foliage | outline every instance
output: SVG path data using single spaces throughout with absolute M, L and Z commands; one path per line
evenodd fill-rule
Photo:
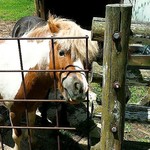
M 90 85 L 91 92 L 92 91 L 96 93 L 98 98 L 101 98 L 102 96 L 102 89 L 101 85 L 95 82 L 91 82 Z
M 131 92 L 131 97 L 129 101 L 129 103 L 136 104 L 142 100 L 147 94 L 148 90 L 149 87 L 143 86 L 130 86 L 129 88 Z
M 30 15 L 34 15 L 35 11 L 34 0 L 0 0 L 0 19 L 6 21 L 15 21 L 19 19 L 24 16 Z
M 131 97 L 129 101 L 130 104 L 136 104 L 142 100 L 147 94 L 148 92 L 148 88 L 150 87 L 146 86 L 129 86 L 129 89 L 131 93 Z M 91 90 L 97 94 L 97 98 L 100 98 L 101 100 L 102 96 L 102 89 L 100 85 L 101 84 L 95 83 L 91 83 L 90 86 Z

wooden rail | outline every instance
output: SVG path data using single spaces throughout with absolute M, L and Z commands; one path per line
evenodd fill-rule
M 144 24 L 138 23 L 132 23 L 130 29 L 130 38 L 129 43 L 139 43 L 145 45 L 149 44 L 150 42 L 150 27 L 149 29 L 150 23 L 148 24 L 149 23 Z M 104 41 L 105 24 L 105 18 L 95 17 L 93 17 L 92 24 L 92 40 L 100 41 Z
M 129 47 L 129 50 L 132 52 L 135 48 L 139 49 L 138 48 L 142 47 L 142 45 L 149 45 L 150 41 L 150 30 L 149 26 L 150 24 L 140 24 L 132 23 L 130 29 Z M 105 23 L 105 18 L 102 18 L 94 17 L 92 21 L 92 31 L 91 29 L 92 35 L 92 40 L 95 40 L 100 42 L 104 42 Z M 128 64 L 129 66 L 133 66 L 140 69 L 150 69 L 150 55 L 136 55 L 130 54 L 130 59 L 128 60 Z M 138 47 L 136 44 L 136 43 L 140 43 Z M 123 36 L 122 33 L 121 34 L 120 32 L 121 36 Z

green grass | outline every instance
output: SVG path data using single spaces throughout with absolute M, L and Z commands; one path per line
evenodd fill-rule
M 150 87 L 144 86 L 130 86 L 129 88 L 131 92 L 131 97 L 129 101 L 129 103 L 136 104 L 142 100 L 148 93 L 148 88 Z
M 35 9 L 34 0 L 0 0 L 0 20 L 9 21 L 15 21 L 19 19 L 24 16 L 33 15 L 35 14 Z

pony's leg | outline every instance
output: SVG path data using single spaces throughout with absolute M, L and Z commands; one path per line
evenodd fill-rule
M 14 145 L 15 143 L 13 150 L 20 150 L 21 148 L 22 133 L 21 129 L 19 129 L 13 128 L 12 131 L 12 137 L 14 141 Z M 10 120 L 12 127 L 15 126 L 19 126 L 20 124 L 22 114 L 19 112 L 16 113 L 11 111 L 10 114 Z
M 41 124 L 45 126 L 48 126 L 49 123 L 47 119 L 47 112 L 49 108 L 49 102 L 46 102 L 42 103 L 43 104 L 39 107 L 39 111 L 41 112 L 41 118 L 42 116 L 41 120 Z
M 36 113 L 35 109 L 34 111 L 29 111 L 28 114 L 28 118 L 29 126 L 33 127 L 35 123 Z M 36 139 L 34 135 L 34 129 L 29 129 L 31 130 L 27 130 L 26 135 L 28 135 L 28 140 L 30 140 L 32 140 L 28 142 L 30 143 L 31 142 L 31 143 L 34 147 L 35 142 L 36 144 Z M 29 132 L 28 133 L 28 131 L 29 131 Z
M 13 150 L 21 150 L 21 142 L 23 135 L 22 136 L 22 131 L 21 129 L 17 129 L 13 128 L 12 131 L 12 137 L 14 141 L 15 144 Z M 11 125 L 14 126 L 20 126 L 21 119 L 22 115 L 22 112 L 18 111 L 19 112 L 14 111 L 10 111 L 10 117 Z M 34 110 L 32 111 L 28 111 L 28 118 L 29 126 L 34 126 L 36 114 L 36 111 Z M 30 140 L 31 138 L 31 145 L 32 143 L 34 147 L 34 142 L 35 144 L 36 140 L 34 137 L 34 133 L 32 129 L 29 130 L 30 133 L 24 133 L 29 136 L 31 136 L 27 138 Z

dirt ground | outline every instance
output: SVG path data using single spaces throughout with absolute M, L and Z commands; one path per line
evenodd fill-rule
M 4 21 L 0 21 L 0 37 L 11 37 L 11 32 L 13 27 L 15 23 L 16 22 Z
M 146 142 L 150 143 L 150 125 L 148 124 L 140 124 L 136 122 L 135 121 L 134 123 L 128 122 L 126 127 L 124 139 L 128 141 L 135 141 L 142 142 Z M 11 32 L 13 27 L 15 23 L 16 22 L 7 21 L 3 22 L 5 21 L 0 21 L 0 37 L 11 37 Z M 150 150 L 150 146 L 148 149 Z

